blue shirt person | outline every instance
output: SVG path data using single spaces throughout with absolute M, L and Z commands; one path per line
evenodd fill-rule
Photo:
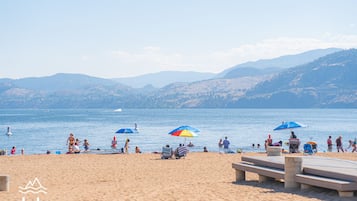
M 223 141 L 223 147 L 226 153 L 228 151 L 230 143 L 228 139 L 227 138 L 226 136 L 225 139 Z

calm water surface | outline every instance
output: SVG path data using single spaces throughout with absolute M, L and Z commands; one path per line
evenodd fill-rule
M 119 146 L 123 146 L 125 139 L 130 137 L 130 152 L 134 151 L 135 146 L 139 146 L 143 152 L 160 151 L 163 145 L 168 144 L 175 147 L 180 143 L 192 141 L 195 146 L 191 151 L 201 151 L 205 145 L 209 151 L 218 151 L 218 140 L 227 136 L 231 143 L 233 151 L 239 148 L 245 151 L 264 151 L 264 146 L 260 149 L 252 148 L 251 143 L 262 145 L 270 132 L 275 142 L 281 140 L 286 143 L 290 135 L 290 131 L 272 131 L 283 121 L 297 121 L 309 127 L 294 130 L 303 143 L 312 140 L 317 142 L 319 151 L 326 151 L 326 140 L 329 134 L 335 140 L 337 136 L 342 135 L 344 144 L 347 149 L 348 141 L 357 137 L 357 110 L 353 109 L 123 109 L 121 113 L 113 110 L 92 109 L 21 110 L 16 110 L 0 110 L 0 148 L 10 150 L 12 146 L 16 146 L 18 154 L 23 147 L 26 154 L 45 153 L 48 149 L 52 152 L 59 151 L 63 154 L 66 150 L 66 140 L 70 132 L 74 133 L 76 138 L 81 140 L 88 139 L 92 149 L 110 150 L 111 140 L 115 134 L 118 139 Z M 198 137 L 190 138 L 173 137 L 166 133 L 181 125 L 190 125 L 201 130 Z M 126 127 L 133 128 L 136 122 L 140 133 L 136 134 L 116 134 L 117 129 Z M 13 135 L 8 138 L 5 134 L 8 126 L 11 127 Z

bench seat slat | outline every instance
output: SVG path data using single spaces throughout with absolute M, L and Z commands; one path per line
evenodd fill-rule
M 357 189 L 357 183 L 355 182 L 348 181 L 335 179 L 322 177 L 318 176 L 309 175 L 301 174 L 296 174 L 296 182 L 306 184 L 313 186 L 316 186 L 331 189 L 339 191 L 356 191 Z
M 277 169 L 266 167 L 259 166 L 245 163 L 233 163 L 232 166 L 232 168 L 237 169 L 242 171 L 246 171 L 256 173 L 260 175 L 261 175 L 274 178 L 277 179 L 284 179 L 285 172 L 284 171 L 284 170 Z

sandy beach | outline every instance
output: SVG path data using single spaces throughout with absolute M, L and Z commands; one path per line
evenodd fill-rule
M 232 162 L 239 162 L 242 155 L 261 155 L 265 153 L 224 154 L 214 153 L 191 153 L 184 159 L 161 160 L 159 154 L 124 154 L 102 155 L 91 154 L 59 155 L 34 155 L 0 156 L 0 174 L 10 175 L 10 192 L 0 192 L 0 200 L 5 201 L 21 200 L 24 196 L 26 200 L 35 199 L 37 195 L 41 200 L 56 201 L 93 201 L 134 200 L 245 200 L 249 201 L 256 200 L 287 200 L 353 200 L 357 198 L 339 198 L 336 191 L 316 188 L 302 191 L 298 190 L 285 190 L 283 183 L 271 182 L 261 184 L 257 183 L 257 174 L 247 173 L 248 181 L 235 183 L 235 173 L 231 166 Z M 37 178 L 46 190 L 47 194 L 23 194 L 19 193 L 19 187 L 25 187 L 27 183 Z M 334 157 L 357 161 L 357 153 L 318 153 L 319 156 Z

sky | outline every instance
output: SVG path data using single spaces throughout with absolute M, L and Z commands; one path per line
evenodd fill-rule
M 284 55 L 301 53 L 309 50 L 334 47 L 348 49 L 357 47 L 357 0 L 251 0 L 247 1 L 237 0 L 149 0 L 57 0 L 0 0 L 0 78 L 14 78 L 49 76 L 58 73 L 76 73 L 105 78 L 129 77 L 164 71 L 189 71 L 218 73 L 235 65 L 250 61 L 274 58 Z

